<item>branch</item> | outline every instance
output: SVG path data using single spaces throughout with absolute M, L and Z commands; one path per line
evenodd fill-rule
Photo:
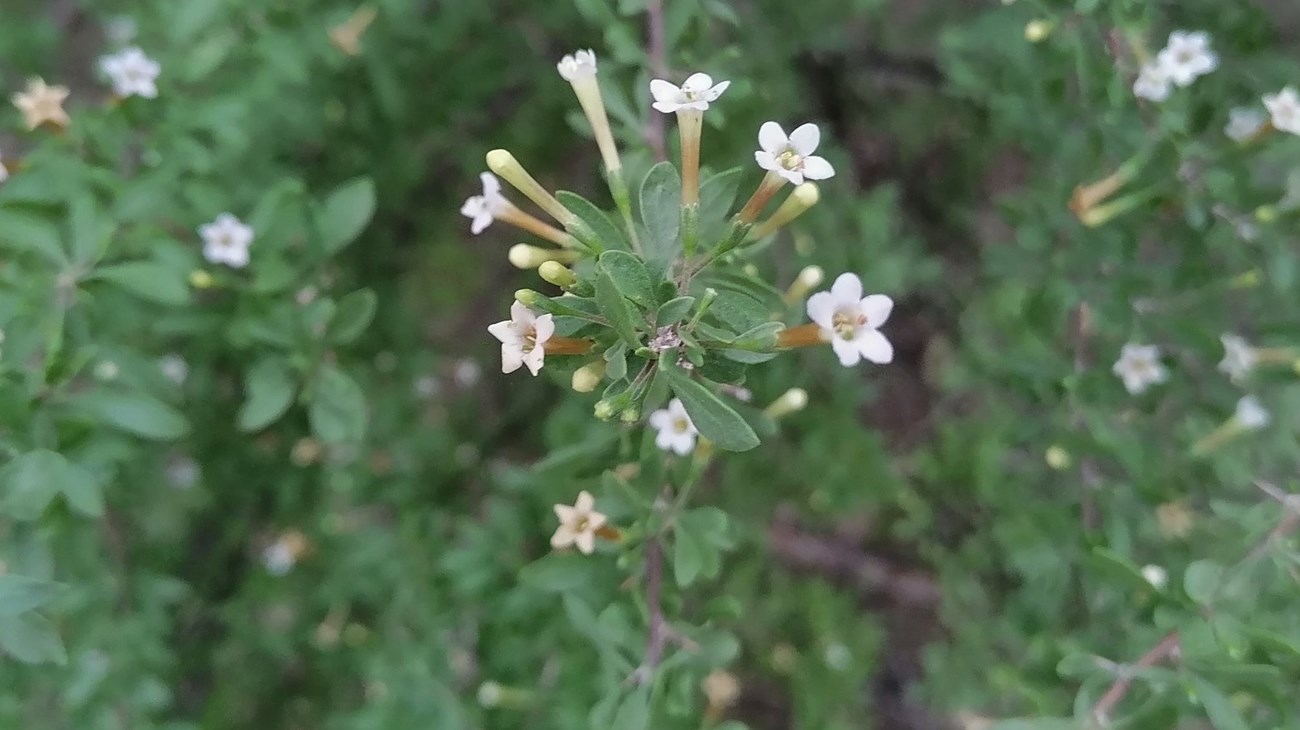
M 662 548 L 658 535 L 648 539 L 646 543 L 646 596 L 649 625 L 645 658 L 629 680 L 634 684 L 643 684 L 648 681 L 661 660 L 667 635 L 661 603 L 662 575 Z
M 1122 667 L 1115 681 L 1106 692 L 1094 705 L 1091 711 L 1092 716 L 1100 723 L 1105 724 L 1111 711 L 1125 696 L 1133 683 L 1133 670 L 1149 668 L 1176 654 L 1180 650 L 1179 634 L 1175 631 L 1167 635 L 1147 652 L 1131 667 Z
M 932 577 L 922 572 L 899 567 L 885 560 L 849 547 L 833 539 L 801 532 L 795 526 L 775 523 L 768 528 L 768 540 L 770 548 L 779 561 L 793 568 L 812 570 L 822 575 L 840 579 L 850 584 L 866 597 L 884 596 L 900 606 L 933 607 L 939 603 L 940 589 Z
M 646 5 L 648 32 L 649 56 L 653 78 L 667 79 L 668 75 L 665 37 L 663 0 L 648 0 Z M 664 115 L 652 109 L 648 127 L 646 131 L 646 139 L 654 154 L 656 161 L 665 161 L 667 157 Z

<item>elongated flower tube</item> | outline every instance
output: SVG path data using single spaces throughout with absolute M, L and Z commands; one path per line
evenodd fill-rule
M 1081 222 L 1091 227 L 1104 223 L 1117 215 L 1134 207 L 1145 199 L 1142 195 L 1127 196 L 1103 206 L 1106 200 L 1136 176 L 1146 164 L 1151 154 L 1151 150 L 1146 150 L 1135 155 L 1120 166 L 1115 172 L 1096 182 L 1076 187 L 1068 203 L 1069 208 Z
M 577 217 L 566 208 L 531 175 L 522 166 L 511 153 L 503 149 L 496 149 L 487 153 L 485 160 L 489 169 L 531 200 L 555 219 L 567 228 L 579 221 Z
M 652 107 L 663 113 L 677 113 L 682 159 L 682 203 L 685 208 L 699 203 L 699 162 L 703 112 L 708 109 L 710 103 L 717 100 L 729 86 L 730 82 L 724 80 L 715 85 L 709 75 L 702 73 L 694 73 L 679 87 L 663 79 L 655 79 L 650 82 L 650 90 L 655 100 Z
M 774 420 L 778 420 L 786 416 L 799 411 L 806 407 L 808 400 L 807 392 L 800 388 L 791 388 L 764 409 L 764 414 Z
M 818 202 L 819 198 L 819 190 L 815 183 L 806 182 L 797 186 L 771 217 L 755 226 L 750 235 L 755 239 L 760 239 L 772 234 L 798 217 Z
M 592 50 L 586 49 L 564 56 L 557 65 L 557 70 L 564 79 L 570 83 L 592 130 L 608 175 L 612 178 L 621 175 L 621 162 L 611 129 L 598 82 L 596 56 Z

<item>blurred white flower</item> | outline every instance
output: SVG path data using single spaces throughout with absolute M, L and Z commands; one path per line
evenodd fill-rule
M 1149 62 L 1142 67 L 1138 76 L 1133 85 L 1133 93 L 1138 97 L 1154 102 L 1161 102 L 1167 99 L 1171 90 L 1171 81 L 1167 69 L 1161 64 L 1157 62 Z
M 1270 114 L 1271 125 L 1280 131 L 1300 135 L 1300 95 L 1294 87 L 1288 86 L 1277 93 L 1263 96 L 1263 101 Z
M 694 448 L 698 431 L 678 398 L 672 398 L 665 409 L 657 410 L 650 414 L 648 424 L 657 431 L 655 441 L 658 448 L 665 451 L 671 451 L 681 455 L 689 454 Z
M 1263 129 L 1268 120 L 1266 115 L 1258 109 L 1249 107 L 1240 107 L 1229 110 L 1229 120 L 1224 130 L 1225 135 L 1234 141 L 1243 142 L 1252 138 Z
M 1218 365 L 1218 369 L 1228 375 L 1234 382 L 1239 381 L 1249 374 L 1258 361 L 1254 349 L 1244 338 L 1234 334 L 1226 333 L 1220 337 L 1224 350 L 1224 356 Z
M 1122 379 L 1125 387 L 1130 394 L 1136 395 L 1145 391 L 1150 385 L 1164 382 L 1168 377 L 1168 372 L 1159 360 L 1159 348 L 1155 345 L 1142 345 L 1134 343 L 1127 343 L 1122 348 L 1120 357 L 1113 366 L 1113 373 Z
M 111 45 L 121 46 L 131 42 L 137 37 L 137 22 L 132 17 L 124 15 L 109 17 L 104 24 L 104 35 Z
M 739 681 L 733 674 L 721 669 L 715 669 L 701 681 L 701 687 L 710 707 L 716 710 L 722 710 L 731 706 L 740 698 L 742 688 Z
M 820 180 L 832 177 L 835 173 L 830 163 L 822 157 L 812 155 L 820 144 L 820 130 L 815 124 L 807 123 L 800 126 L 787 136 L 781 126 L 770 120 L 760 127 L 758 139 L 761 149 L 755 152 L 755 159 L 761 168 L 775 173 L 795 185 L 802 184 L 805 179 Z
M 95 378 L 101 381 L 107 382 L 115 380 L 120 375 L 120 368 L 116 363 L 110 360 L 104 360 L 96 363 L 93 369 L 93 374 Z
M 1166 46 L 1157 56 L 1157 61 L 1165 70 L 1171 82 L 1180 87 L 1186 87 L 1199 77 L 1213 72 L 1218 67 L 1218 57 L 1210 48 L 1210 39 L 1206 32 L 1173 31 L 1170 35 Z
M 1140 571 L 1144 579 L 1151 585 L 1158 590 L 1162 590 L 1167 585 L 1168 577 L 1166 570 L 1160 566 L 1152 564 L 1144 566 Z
M 186 454 L 178 453 L 168 459 L 165 469 L 165 473 L 168 483 L 173 487 L 181 490 L 192 488 L 198 481 L 201 475 L 201 469 L 196 460 Z
M 249 264 L 249 249 L 254 238 L 254 230 L 230 213 L 222 213 L 212 222 L 199 227 L 199 233 L 204 242 L 203 255 L 209 262 L 228 265 L 234 268 L 241 268 Z
M 1235 409 L 1234 418 L 1241 427 L 1250 430 L 1257 430 L 1265 427 L 1271 422 L 1271 414 L 1255 396 L 1247 395 L 1239 399 Z
M 273 575 L 282 576 L 288 573 L 302 556 L 306 554 L 308 547 L 306 536 L 296 530 L 289 530 L 281 535 L 272 543 L 263 550 L 262 555 L 263 564 L 266 570 Z
M 511 319 L 490 325 L 487 330 L 501 342 L 502 373 L 511 373 L 525 365 L 534 376 L 538 374 L 544 363 L 544 345 L 554 334 L 554 324 L 552 315 L 548 313 L 538 316 L 517 300 L 511 307 Z
M 49 86 L 40 78 L 31 78 L 24 91 L 13 94 L 10 101 L 21 111 L 28 130 L 34 130 L 47 122 L 59 127 L 67 127 L 71 120 L 62 106 L 71 91 L 65 86 Z
M 575 545 L 582 554 L 590 554 L 594 551 L 596 531 L 607 523 L 607 519 L 605 515 L 594 510 L 594 499 L 590 493 L 584 490 L 578 496 L 573 506 L 557 504 L 552 507 L 560 523 L 549 543 L 557 549 Z
M 838 671 L 843 671 L 849 668 L 852 662 L 852 655 L 847 646 L 839 642 L 832 642 L 826 646 L 823 653 L 823 657 L 827 666 Z
M 477 361 L 468 358 L 464 358 L 456 362 L 453 371 L 453 379 L 459 387 L 468 389 L 474 387 L 479 381 L 481 377 L 481 367 Z
M 591 49 L 577 51 L 572 54 L 565 55 L 557 65 L 557 69 L 564 80 L 571 82 L 583 78 L 595 77 L 597 70 L 597 57 Z
M 158 94 L 156 80 L 161 70 L 160 65 L 155 61 L 147 57 L 139 47 L 129 47 L 111 55 L 103 57 L 100 61 L 100 69 L 107 76 L 113 87 L 115 94 L 123 98 L 133 96 L 151 99 L 156 98 Z
M 477 700 L 480 705 L 488 710 L 494 708 L 500 703 L 503 693 L 503 688 L 499 683 L 492 681 L 486 681 L 481 684 L 477 692 Z
M 158 362 L 158 366 L 163 375 L 177 385 L 183 385 L 188 377 L 189 371 L 188 365 L 184 358 L 175 353 L 171 353 L 160 358 Z
M 501 192 L 501 186 L 499 180 L 489 172 L 481 172 L 480 177 L 484 193 L 467 199 L 460 210 L 461 214 L 471 219 L 471 232 L 477 235 L 489 226 L 508 204 Z
M 416 378 L 413 384 L 413 389 L 418 398 L 424 400 L 428 400 L 438 395 L 441 390 L 441 386 L 437 377 L 431 374 L 427 374 Z
M 717 100 L 730 85 L 730 81 L 724 80 L 715 85 L 709 75 L 702 73 L 694 73 L 679 87 L 663 79 L 651 80 L 649 87 L 654 100 L 653 108 L 663 113 L 673 113 L 683 110 L 705 111 L 709 108 L 709 104 Z
M 877 293 L 863 297 L 862 283 L 855 274 L 845 273 L 836 278 L 830 291 L 816 293 L 807 300 L 807 314 L 820 328 L 824 339 L 829 340 L 842 365 L 849 367 L 854 366 L 863 358 L 877 364 L 886 364 L 892 361 L 894 353 L 892 343 L 877 329 L 888 320 L 893 306 L 892 298 Z

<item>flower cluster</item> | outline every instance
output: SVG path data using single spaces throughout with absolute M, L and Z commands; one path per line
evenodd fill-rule
M 1170 35 L 1166 46 L 1154 58 L 1143 65 L 1133 88 L 1135 95 L 1151 101 L 1160 102 L 1168 98 L 1173 87 L 1188 87 L 1199 77 L 1213 72 L 1218 66 L 1218 56 L 1211 50 L 1209 35 L 1204 32 L 1174 31 Z

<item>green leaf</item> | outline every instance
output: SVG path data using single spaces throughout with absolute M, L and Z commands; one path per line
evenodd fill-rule
M 47 619 L 37 614 L 31 612 L 13 616 L 0 616 L 0 649 L 17 660 L 29 664 L 52 663 L 60 665 L 65 664 L 67 659 L 63 644 L 53 626 Z
M 0 574 L 0 616 L 12 616 L 39 608 L 51 601 L 66 589 L 63 585 L 55 582 L 25 576 L 9 574 Z
M 618 249 L 627 250 L 629 245 L 625 234 L 609 215 L 581 196 L 567 191 L 556 191 L 556 198 L 569 210 L 585 223 L 595 236 L 600 249 Z
M 287 363 L 277 358 L 268 358 L 259 362 L 250 369 L 246 376 L 245 385 L 246 396 L 237 416 L 237 424 L 240 431 L 249 432 L 261 430 L 279 419 L 290 408 L 297 391 L 292 372 Z
M 336 253 L 354 241 L 370 222 L 376 208 L 376 195 L 373 181 L 367 177 L 359 177 L 342 184 L 325 199 L 317 222 L 325 252 L 331 255 Z
M 679 234 L 681 218 L 681 186 L 679 173 L 670 162 L 661 162 L 654 166 L 642 181 L 639 192 L 640 210 L 643 224 L 648 234 L 644 243 L 647 260 L 655 269 L 662 270 L 681 253 Z
M 1213 601 L 1221 582 L 1223 571 L 1221 566 L 1209 560 L 1198 560 L 1189 565 L 1184 574 L 1184 589 L 1188 596 L 1198 604 L 1205 605 Z
M 0 472 L 0 489 L 3 493 L 0 510 L 17 520 L 32 520 L 39 517 L 56 495 L 63 494 L 71 506 L 79 512 L 94 517 L 102 514 L 103 506 L 99 483 L 93 474 L 57 452 L 39 449 L 21 455 L 9 462 Z
M 64 482 L 62 492 L 66 501 L 73 510 L 91 518 L 97 518 L 103 515 L 105 507 L 102 489 L 99 481 L 87 472 L 88 479 L 70 479 Z
M 696 298 L 691 296 L 681 296 L 670 300 L 659 307 L 656 316 L 656 325 L 660 327 L 671 325 L 683 321 L 695 306 Z
M 622 295 L 617 286 L 604 270 L 598 270 L 595 283 L 595 300 L 601 311 L 615 331 L 631 348 L 635 349 L 641 345 L 638 329 L 638 317 L 628 300 Z
M 190 301 L 190 291 L 183 272 L 154 261 L 135 261 L 108 266 L 97 270 L 92 274 L 91 278 L 107 281 L 140 298 L 161 304 L 176 306 L 184 305 Z
M 313 429 L 317 436 L 327 443 L 355 443 L 364 439 L 368 418 L 367 407 L 364 392 L 351 376 L 332 365 L 326 365 L 322 370 L 316 384 L 309 411 L 309 418 Z
M 1080 730 L 1079 723 L 1072 718 L 1050 717 L 1040 718 L 1021 718 L 1001 720 L 992 725 L 988 730 Z
M 1206 712 L 1208 718 L 1216 730 L 1250 730 L 1248 724 L 1233 704 L 1230 698 L 1207 680 L 1194 676 L 1189 676 L 1188 681 L 1197 698 Z
M 705 386 L 693 380 L 678 368 L 661 362 L 660 369 L 674 393 L 678 396 L 695 426 L 702 436 L 713 442 L 720 448 L 731 451 L 745 451 L 753 448 L 759 444 L 759 439 L 749 424 Z
M 599 256 L 597 263 L 600 270 L 607 274 L 618 290 L 623 296 L 647 310 L 655 307 L 656 300 L 650 276 L 641 260 L 629 253 L 622 251 L 606 251 Z
M 93 198 L 87 194 L 80 194 L 73 198 L 69 205 L 71 259 L 78 264 L 92 264 L 102 257 L 107 248 L 115 227 L 112 221 L 101 214 Z
M 758 301 L 746 295 L 735 292 L 721 292 L 709 309 L 706 317 L 728 330 L 739 335 L 771 322 L 771 311 Z
M 622 380 L 627 374 L 627 358 L 628 348 L 626 343 L 620 341 L 606 350 L 603 357 L 607 364 L 606 377 L 612 381 Z
M 48 262 L 61 266 L 67 263 L 66 256 L 60 243 L 60 237 L 56 226 L 43 216 L 9 207 L 0 208 L 0 248 L 18 252 L 30 252 L 38 254 Z
M 677 526 L 674 530 L 674 540 L 673 563 L 674 573 L 679 586 L 686 587 L 693 583 L 703 573 L 705 560 L 703 552 L 708 549 L 691 530 Z
M 68 400 L 68 404 L 111 427 L 151 440 L 166 441 L 182 438 L 190 432 L 189 423 L 180 412 L 163 402 L 145 394 L 119 391 L 93 391 L 77 395 Z
M 519 579 L 522 583 L 547 592 L 559 593 L 576 592 L 590 585 L 593 580 L 589 557 L 573 553 L 556 553 L 548 554 L 525 566 L 519 571 Z
M 706 244 L 716 243 L 725 235 L 729 224 L 728 214 L 735 200 L 742 174 L 743 168 L 738 166 L 713 175 L 703 181 L 700 190 L 700 213 L 699 230 L 700 240 Z
M 622 702 L 610 727 L 619 730 L 644 730 L 649 727 L 650 717 L 650 708 L 649 683 L 644 683 L 632 691 Z
M 341 299 L 327 327 L 325 334 L 326 339 L 335 344 L 343 344 L 353 341 L 362 334 L 372 321 L 377 309 L 377 296 L 372 289 L 360 289 L 345 296 Z

